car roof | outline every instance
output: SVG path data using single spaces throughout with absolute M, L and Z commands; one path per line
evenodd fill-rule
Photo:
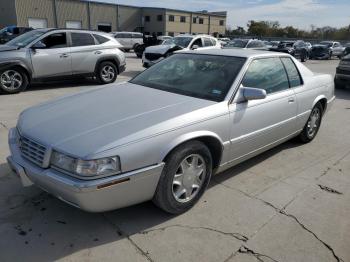
M 200 54 L 207 55 L 213 55 L 228 56 L 241 57 L 246 58 L 263 57 L 267 57 L 274 56 L 278 57 L 285 56 L 291 56 L 285 53 L 258 50 L 250 49 L 205 49 L 207 50 L 179 51 L 179 53 L 181 53 Z

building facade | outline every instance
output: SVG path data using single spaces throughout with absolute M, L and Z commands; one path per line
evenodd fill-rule
M 78 28 L 104 31 L 108 32 L 115 31 L 132 31 L 143 32 L 147 34 L 166 35 L 174 36 L 182 33 L 199 34 L 210 34 L 216 36 L 224 35 L 226 26 L 226 12 L 194 12 L 161 8 L 139 7 L 113 4 L 81 0 L 2 0 L 0 3 L 0 27 L 10 26 L 8 25 L 29 26 L 35 28 Z

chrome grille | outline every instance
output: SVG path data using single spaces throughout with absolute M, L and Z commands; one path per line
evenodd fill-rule
M 19 143 L 22 156 L 34 163 L 42 167 L 43 165 L 45 154 L 47 149 L 43 146 L 34 141 L 24 137 L 20 137 Z

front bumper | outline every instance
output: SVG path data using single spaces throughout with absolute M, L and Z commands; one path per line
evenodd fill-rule
M 7 159 L 10 167 L 21 179 L 23 186 L 27 186 L 34 184 L 50 194 L 71 205 L 86 211 L 93 212 L 100 212 L 117 209 L 150 200 L 153 198 L 164 164 L 162 163 L 134 171 L 129 172 L 114 176 L 93 180 L 81 180 L 64 174 L 54 169 L 43 169 L 23 158 L 16 141 L 17 130 L 11 129 L 9 135 L 9 144 L 11 155 Z
M 145 59 L 145 54 L 143 54 L 142 61 L 142 63 L 143 67 L 148 68 L 159 62 L 165 58 L 163 57 L 162 57 L 156 60 L 152 60 L 152 61 L 147 59 L 146 57 Z

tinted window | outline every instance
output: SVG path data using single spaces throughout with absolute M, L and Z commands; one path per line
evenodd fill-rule
M 293 61 L 289 58 L 284 58 L 280 59 L 282 60 L 287 72 L 289 79 L 291 88 L 292 87 L 296 87 L 302 85 L 302 81 L 299 73 Z
M 139 33 L 133 33 L 132 36 L 132 38 L 141 39 L 143 38 L 143 35 Z
M 204 46 L 206 47 L 213 46 L 213 45 L 212 41 L 208 38 L 204 38 Z
M 245 58 L 207 55 L 183 54 L 174 54 L 174 55 L 156 64 L 147 70 L 143 72 L 130 81 L 132 83 L 152 88 L 174 93 L 215 101 L 221 101 L 226 97 L 227 93 L 230 89 L 233 82 L 245 62 Z
M 46 37 L 40 41 L 43 45 L 44 44 L 47 49 L 62 48 L 67 47 L 67 42 L 66 33 L 54 33 L 56 34 L 52 34 Z
M 92 35 L 85 33 L 71 33 L 72 42 L 72 46 L 74 47 L 79 46 L 84 46 L 95 45 L 95 42 L 93 37 L 92 36 Z
M 199 37 L 199 39 L 195 40 L 192 45 L 191 47 L 195 46 L 196 45 L 199 47 L 203 47 L 202 41 Z
M 257 59 L 252 62 L 249 67 L 241 84 L 245 87 L 249 87 L 256 88 L 265 89 L 268 94 L 278 92 L 289 88 L 289 84 L 286 72 L 282 63 L 279 58 L 267 58 L 263 59 Z
M 109 39 L 105 37 L 100 35 L 95 34 L 93 35 L 99 44 L 102 44 L 109 41 Z

